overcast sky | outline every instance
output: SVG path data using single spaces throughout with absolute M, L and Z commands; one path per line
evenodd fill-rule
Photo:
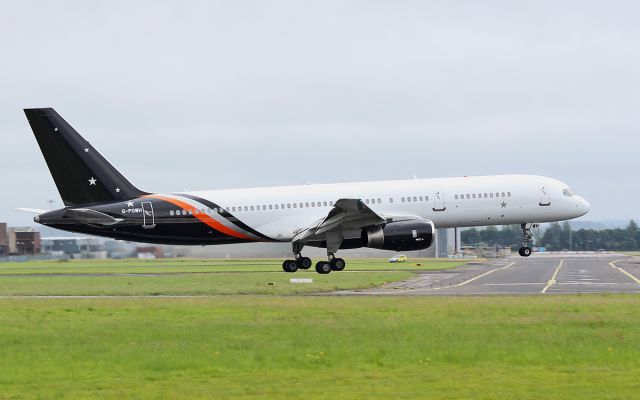
M 171 191 L 343 181 L 517 173 L 538 174 L 562 179 L 592 203 L 589 220 L 640 217 L 640 187 L 638 183 L 640 130 L 640 1 L 423 1 L 262 2 L 110 1 L 3 2 L 0 17 L 0 191 L 0 219 L 15 225 L 31 224 L 31 216 L 11 210 L 15 207 L 47 208 L 46 199 L 61 201 L 21 108 L 52 106 L 137 186 L 146 191 Z

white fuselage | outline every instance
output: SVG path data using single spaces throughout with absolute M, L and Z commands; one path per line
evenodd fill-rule
M 386 218 L 418 217 L 431 220 L 437 228 L 552 222 L 575 218 L 586 214 L 591 208 L 586 200 L 572 193 L 568 185 L 555 179 L 540 176 L 524 175 L 502 175 L 498 176 L 488 176 L 424 179 L 289 186 L 203 191 L 188 193 L 211 201 L 226 209 L 252 228 L 276 240 L 290 241 L 298 231 L 327 216 L 336 200 L 346 198 L 362 199 L 373 211 Z

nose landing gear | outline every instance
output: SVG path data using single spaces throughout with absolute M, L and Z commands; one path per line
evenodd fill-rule
M 529 246 L 529 244 L 532 240 L 532 229 L 538 228 L 539 224 L 528 224 L 525 223 L 521 224 L 522 234 L 522 246 L 519 250 L 519 255 L 523 257 L 528 257 L 532 254 L 532 250 Z

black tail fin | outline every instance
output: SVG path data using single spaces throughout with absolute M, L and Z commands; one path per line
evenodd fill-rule
M 146 194 L 135 187 L 102 156 L 52 108 L 40 108 L 24 110 L 48 166 L 65 205 L 70 206 L 86 205 L 106 202 L 127 200 Z

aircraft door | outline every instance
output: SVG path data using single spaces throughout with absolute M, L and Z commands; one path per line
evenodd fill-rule
M 442 187 L 438 186 L 434 187 L 433 188 L 433 211 L 444 211 L 446 208 Z
M 539 195 L 540 199 L 539 202 L 539 206 L 548 206 L 552 203 L 551 202 L 549 191 L 547 185 L 543 183 L 542 182 L 539 186 Z
M 149 201 L 145 201 L 147 202 L 142 202 L 141 204 L 143 211 L 143 228 L 148 229 L 156 227 L 155 223 L 155 219 L 154 215 L 153 206 L 151 202 Z

